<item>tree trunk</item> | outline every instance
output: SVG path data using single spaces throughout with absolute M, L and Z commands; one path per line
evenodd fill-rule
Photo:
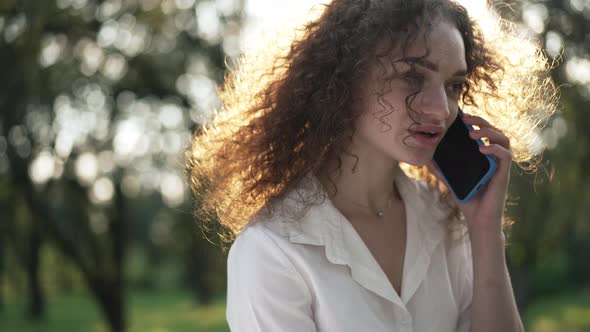
M 42 319 L 44 317 L 45 307 L 45 300 L 41 285 L 40 274 L 40 251 L 42 243 L 42 238 L 38 223 L 32 222 L 30 235 L 28 239 L 29 243 L 26 262 L 27 276 L 28 280 L 30 301 L 28 314 L 31 319 L 38 320 Z
M 126 201 L 121 189 L 120 183 L 115 183 L 115 195 L 114 214 L 109 225 L 110 238 L 112 239 L 112 250 L 113 273 L 103 273 L 100 280 L 88 277 L 90 289 L 92 289 L 101 306 L 103 313 L 111 328 L 112 332 L 122 332 L 126 330 L 126 311 L 125 300 L 124 279 L 123 275 L 126 252 L 127 228 L 127 208 Z
M 106 271 L 90 267 L 97 262 L 88 261 L 83 258 L 71 241 L 64 236 L 56 226 L 58 222 L 51 220 L 51 214 L 48 207 L 35 198 L 33 186 L 30 179 L 22 174 L 14 177 L 16 184 L 22 184 L 23 192 L 33 215 L 33 221 L 51 237 L 64 256 L 69 257 L 82 273 L 90 290 L 94 295 L 104 314 L 107 321 L 113 332 L 124 332 L 126 327 L 124 305 L 123 282 L 123 270 L 126 234 L 126 222 L 123 213 L 125 204 L 121 201 L 117 201 L 117 217 L 111 222 L 109 230 L 112 234 L 113 257 L 105 257 L 113 265 L 108 265 L 111 270 Z
M 103 312 L 103 314 L 110 327 L 112 332 L 124 332 L 126 329 L 125 308 L 124 297 L 121 280 L 112 282 L 107 282 L 95 280 L 89 285 L 90 289 L 94 292 L 95 296 L 98 301 Z
M 4 289 L 5 271 L 4 244 L 2 236 L 4 234 L 0 234 L 0 312 L 1 314 L 4 310 L 4 299 L 2 290 Z

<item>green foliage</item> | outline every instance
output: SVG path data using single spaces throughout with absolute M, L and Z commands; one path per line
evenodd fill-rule
M 502 16 L 519 24 L 521 28 L 543 45 L 546 53 L 555 66 L 551 75 L 561 92 L 560 111 L 540 134 L 546 147 L 541 165 L 537 173 L 531 175 L 517 169 L 513 169 L 510 191 L 515 205 L 510 207 L 509 214 L 516 222 L 511 231 L 511 247 L 507 250 L 512 266 L 527 271 L 531 285 L 515 284 L 516 288 L 528 289 L 532 298 L 555 292 L 567 283 L 569 287 L 583 287 L 590 284 L 590 269 L 584 256 L 590 248 L 590 170 L 587 166 L 590 161 L 590 111 L 590 86 L 579 61 L 590 58 L 590 44 L 588 40 L 590 6 L 585 1 L 532 0 L 514 2 L 494 1 Z
M 545 257 L 540 258 L 532 273 L 531 288 L 532 288 L 531 292 L 535 294 L 554 294 L 563 291 L 570 282 L 568 274 L 571 262 L 565 251 L 562 250 L 551 253 Z
M 187 292 L 174 291 L 153 293 L 145 292 L 133 292 L 129 297 L 130 323 L 129 332 L 159 332 L 163 331 L 176 332 L 196 332 L 200 331 L 219 332 L 228 332 L 229 330 L 225 321 L 225 306 L 223 298 L 219 298 L 210 305 L 195 305 Z M 12 299 L 7 304 L 7 310 L 0 314 L 0 330 L 15 332 L 104 332 L 108 331 L 98 309 L 89 296 L 77 294 L 49 297 L 48 318 L 46 322 L 34 322 L 26 321 L 22 314 L 24 302 L 20 300 Z
M 528 332 L 560 332 L 564 331 L 573 332 L 590 332 L 590 289 L 580 291 L 572 292 L 550 298 L 540 300 L 530 306 L 524 316 L 525 323 Z
M 222 4 L 209 1 L 63 0 L 0 1 L 0 66 L 4 69 L 0 86 L 0 209 L 3 213 L 0 234 L 0 257 L 11 256 L 10 264 L 21 269 L 0 269 L 1 276 L 11 274 L 8 280 L 29 280 L 24 273 L 34 275 L 36 265 L 42 265 L 41 278 L 30 283 L 48 292 L 71 285 L 72 290 L 87 286 L 114 332 L 125 330 L 124 303 L 125 276 L 131 278 L 132 284 L 160 289 L 178 288 L 188 280 L 200 280 L 191 284 L 207 300 L 220 288 L 210 281 L 225 271 L 209 261 L 221 257 L 213 251 L 200 250 L 208 242 L 195 236 L 199 230 L 192 220 L 182 164 L 184 150 L 194 130 L 218 104 L 214 94 L 216 84 L 222 80 L 227 56 L 236 55 L 242 0 Z M 10 282 L 15 294 L 26 294 L 22 288 L 40 289 L 24 283 Z M 130 267 L 126 266 L 127 248 L 131 242 L 134 246 Z M 175 232 L 177 224 L 187 225 L 182 232 Z M 187 271 L 188 264 L 202 267 Z M 72 274 L 71 281 L 65 277 L 59 273 Z M 48 263 L 56 264 L 54 268 L 46 269 Z M 34 257 L 42 257 L 39 264 Z

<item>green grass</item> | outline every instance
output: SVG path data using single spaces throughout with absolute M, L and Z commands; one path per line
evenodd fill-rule
M 197 332 L 201 331 L 216 332 L 228 332 L 229 330 L 225 321 L 225 307 L 224 298 L 217 299 L 213 304 L 206 306 L 196 306 L 188 293 L 176 292 L 132 293 L 129 299 L 129 332 Z M 0 313 L 0 331 L 5 332 L 109 332 L 98 308 L 87 295 L 59 295 L 61 296 L 48 298 L 47 319 L 41 322 L 31 322 L 24 315 L 24 301 L 15 299 L 6 301 L 3 309 Z M 523 318 L 527 327 L 527 332 L 590 332 L 590 288 L 541 300 L 530 305 Z
M 559 332 L 563 331 L 572 332 L 590 332 L 590 289 L 576 291 L 538 301 L 530 305 L 524 317 L 525 322 L 527 326 L 527 332 Z
M 216 332 L 228 332 L 229 329 L 225 320 L 225 306 L 224 299 L 217 299 L 212 305 L 204 306 L 196 306 L 188 294 L 179 292 L 157 292 L 152 293 L 133 293 L 129 299 L 129 332 L 197 332 L 201 331 Z M 60 295 L 59 297 L 49 298 L 47 308 L 47 320 L 39 322 L 31 322 L 24 315 L 24 302 L 19 300 L 7 301 L 0 315 L 0 331 L 13 332 L 108 332 L 109 330 L 103 319 L 100 310 L 88 296 L 80 295 Z

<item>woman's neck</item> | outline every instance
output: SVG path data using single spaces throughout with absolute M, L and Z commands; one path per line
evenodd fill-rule
M 363 206 L 373 211 L 378 211 L 386 207 L 393 201 L 398 201 L 402 199 L 395 187 L 395 178 L 398 173 L 402 171 L 399 167 L 398 162 L 392 162 L 389 160 L 374 158 L 365 158 L 368 156 L 359 156 L 357 163 L 357 158 L 346 155 L 341 157 L 342 163 L 339 171 L 333 171 L 330 175 L 326 171 L 319 173 L 318 178 L 325 188 L 332 188 L 332 181 L 337 187 L 336 193 L 328 191 L 331 200 L 344 206 L 352 204 L 353 205 Z M 327 169 L 332 170 L 336 169 L 333 162 Z M 371 163 L 366 161 L 371 159 Z

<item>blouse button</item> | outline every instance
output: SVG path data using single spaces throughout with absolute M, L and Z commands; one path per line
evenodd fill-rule
M 410 314 L 404 310 L 403 310 L 396 308 L 395 311 L 396 316 L 401 325 L 406 326 L 410 325 L 412 320 Z

